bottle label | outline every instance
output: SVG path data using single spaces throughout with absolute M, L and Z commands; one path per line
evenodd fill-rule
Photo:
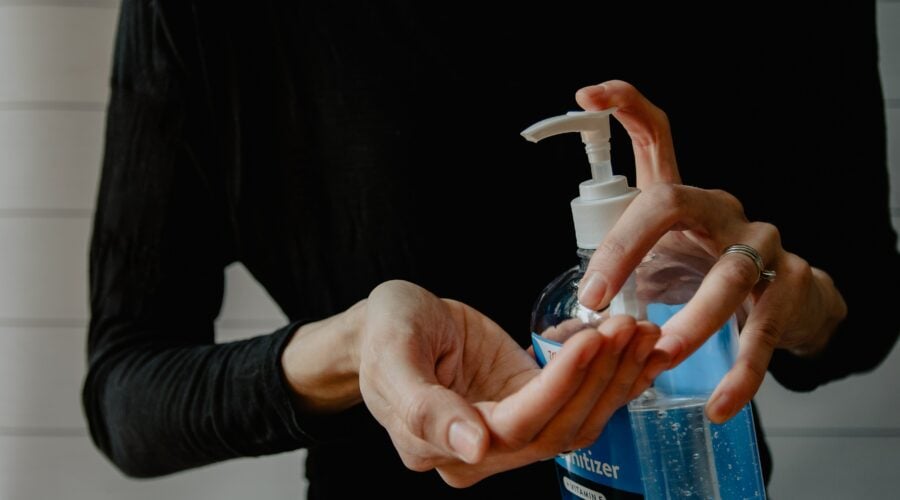
M 597 441 L 588 447 L 557 456 L 555 460 L 563 499 L 606 500 L 623 499 L 627 500 L 644 498 L 639 464 L 628 409 L 624 407 L 614 413 Z M 545 366 L 560 349 L 562 345 L 533 333 L 532 340 L 536 358 L 541 367 Z

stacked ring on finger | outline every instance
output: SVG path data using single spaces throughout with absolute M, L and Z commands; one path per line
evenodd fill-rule
M 732 244 L 723 251 L 722 256 L 733 253 L 748 256 L 755 264 L 758 271 L 757 283 L 760 280 L 764 280 L 767 282 L 773 282 L 776 276 L 776 272 L 773 270 L 766 269 L 761 256 L 757 250 L 750 246 L 745 244 Z

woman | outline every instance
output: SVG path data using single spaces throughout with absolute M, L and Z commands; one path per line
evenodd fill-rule
M 105 159 L 91 251 L 92 320 L 84 401 L 94 441 L 128 475 L 151 477 L 230 458 L 308 448 L 309 498 L 403 491 L 430 497 L 558 494 L 548 457 L 595 437 L 609 411 L 628 400 L 624 386 L 639 388 L 656 372 L 681 360 L 749 295 L 756 301 L 742 333 L 741 360 L 714 396 L 707 412 L 715 420 L 726 419 L 754 394 L 767 367 L 786 386 L 800 391 L 878 364 L 896 340 L 899 321 L 881 313 L 898 297 L 866 293 L 860 261 L 896 280 L 899 265 L 887 210 L 883 114 L 875 55 L 873 4 L 819 8 L 822 25 L 805 23 L 804 12 L 718 12 L 718 25 L 681 6 L 648 12 L 604 5 L 523 13 L 431 9 L 401 2 L 386 5 L 202 4 L 134 1 L 123 3 L 113 72 Z M 571 92 L 583 86 L 577 101 L 588 110 L 616 105 L 628 135 L 614 132 L 614 163 L 627 166 L 631 140 L 642 194 L 593 259 L 580 300 L 601 308 L 637 261 L 667 230 L 682 231 L 715 261 L 728 244 L 748 244 L 760 254 L 764 269 L 743 255 L 729 255 L 716 262 L 704 293 L 666 330 L 622 319 L 572 338 L 554 369 L 539 373 L 526 351 L 528 310 L 541 288 L 574 258 L 568 209 L 572 186 L 587 175 L 580 149 L 562 141 L 533 149 L 517 135 L 530 122 L 571 108 Z M 213 322 L 221 305 L 223 267 L 236 260 L 245 264 L 292 321 L 281 330 L 240 342 L 214 345 Z M 644 341 L 655 343 L 655 354 L 640 361 L 625 355 Z M 849 189 L 868 193 L 862 204 L 839 203 Z M 608 80 L 624 76 L 667 112 L 668 118 L 630 85 Z M 777 273 L 772 284 L 757 286 L 760 270 Z M 669 122 L 679 148 L 677 170 Z

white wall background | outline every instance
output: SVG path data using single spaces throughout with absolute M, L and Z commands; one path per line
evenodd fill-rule
M 180 498 L 225 500 L 253 498 L 292 499 L 303 498 L 302 453 L 235 461 L 157 480 L 135 481 L 124 478 L 102 458 L 89 441 L 80 408 L 80 386 L 84 373 L 84 351 L 87 316 L 86 259 L 90 222 L 101 156 L 107 83 L 117 8 L 115 0 L 0 0 L 0 500 L 67 499 L 82 500 Z M 775 457 L 776 468 L 771 491 L 775 499 L 866 498 L 898 498 L 900 475 L 895 470 L 900 463 L 900 349 L 895 349 L 889 360 L 873 373 L 830 385 L 809 394 L 790 393 L 768 380 L 758 400 Z M 882 60 L 889 128 L 894 226 L 900 226 L 900 1 L 878 2 Z M 283 323 L 281 314 L 242 268 L 229 268 L 226 304 L 219 325 L 219 339 L 235 339 L 271 330 Z

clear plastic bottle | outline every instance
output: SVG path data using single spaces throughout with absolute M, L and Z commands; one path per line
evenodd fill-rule
M 710 395 L 733 364 L 737 353 L 738 330 L 734 316 L 694 353 L 675 368 L 664 372 L 654 381 L 654 386 L 628 404 L 641 467 L 646 499 L 686 498 L 709 499 L 765 499 L 765 493 L 751 408 L 749 404 L 724 424 L 712 424 L 705 415 L 705 407 Z M 682 308 L 684 304 L 664 304 L 658 296 L 655 302 L 647 302 L 647 315 L 652 322 L 661 325 Z M 639 280 L 645 279 L 639 269 Z
M 614 414 L 599 438 L 592 446 L 557 456 L 556 463 L 562 497 L 598 500 L 691 498 L 736 499 L 765 497 L 751 410 L 749 405 L 723 425 L 711 424 L 705 416 L 705 406 L 710 394 L 733 364 L 737 347 L 737 324 L 734 317 L 693 354 L 675 368 L 660 375 L 649 390 Z M 567 132 L 580 132 L 591 166 L 592 178 L 579 186 L 579 197 L 571 202 L 580 262 L 550 283 L 541 294 L 532 313 L 532 339 L 538 361 L 544 366 L 567 338 L 588 325 L 597 325 L 614 314 L 628 314 L 639 319 L 645 318 L 661 326 L 687 302 L 699 286 L 702 277 L 680 262 L 677 255 L 667 255 L 663 247 L 655 249 L 623 286 L 604 311 L 587 310 L 577 301 L 577 287 L 597 246 L 637 194 L 623 176 L 613 176 L 609 153 L 609 116 L 613 110 L 598 112 L 578 112 L 543 120 L 521 133 L 531 141 Z

